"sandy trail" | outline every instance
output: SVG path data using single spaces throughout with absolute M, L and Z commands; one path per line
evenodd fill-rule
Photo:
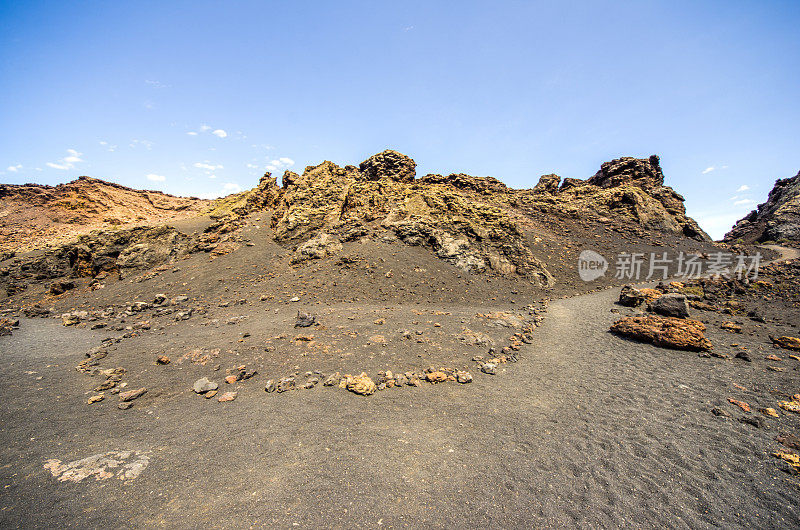
M 760 245 L 766 248 L 778 252 L 780 255 L 780 257 L 773 261 L 786 260 L 791 260 L 800 258 L 800 249 L 789 247 L 782 246 L 778 245 Z
M 471 386 L 448 384 L 381 392 L 368 398 L 323 388 L 280 395 L 253 392 L 227 405 L 212 405 L 194 395 L 180 394 L 170 401 L 126 411 L 85 406 L 81 376 L 71 369 L 98 338 L 90 331 L 63 328 L 53 321 L 26 321 L 14 336 L 0 339 L 0 415 L 5 421 L 0 448 L 0 526 L 161 526 L 172 527 L 325 526 L 360 528 L 377 526 L 494 527 L 788 528 L 800 525 L 800 512 L 794 491 L 768 454 L 776 431 L 770 427 L 760 429 L 710 415 L 711 406 L 724 403 L 735 381 L 750 388 L 760 384 L 747 366 L 620 340 L 608 333 L 616 289 L 557 301 L 520 360 L 495 376 L 477 375 Z M 150 465 L 134 481 L 88 479 L 76 484 L 59 482 L 42 466 L 49 458 L 68 462 L 113 450 L 147 451 Z M 792 380 L 795 374 L 774 374 Z

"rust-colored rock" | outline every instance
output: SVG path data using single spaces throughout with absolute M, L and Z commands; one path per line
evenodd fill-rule
M 378 389 L 374 382 L 366 373 L 362 372 L 359 376 L 354 376 L 346 375 L 344 381 L 346 389 L 354 393 L 362 395 L 371 395 Z
M 728 401 L 732 404 L 737 406 L 743 410 L 745 412 L 750 412 L 750 405 L 745 402 L 737 400 L 732 398 L 728 398 Z
M 742 333 L 742 327 L 734 322 L 727 321 L 720 324 L 720 328 L 727 331 L 734 333 Z
M 433 383 L 437 383 L 447 381 L 448 377 L 444 372 L 440 371 L 433 371 L 425 374 L 426 381 Z
M 610 331 L 619 335 L 650 343 L 660 347 L 690 351 L 707 351 L 712 349 L 712 345 L 709 340 L 704 337 L 705 326 L 700 322 L 695 320 L 650 315 L 641 317 L 627 317 L 619 320 L 611 326 Z
M 800 351 L 800 338 L 788 336 L 783 336 L 776 338 L 771 339 L 775 345 L 781 348 L 786 349 L 797 351 Z

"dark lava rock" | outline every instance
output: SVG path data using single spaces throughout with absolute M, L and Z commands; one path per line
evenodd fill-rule
M 757 428 L 761 428 L 763 426 L 763 422 L 760 417 L 754 416 L 744 416 L 739 418 L 739 422 L 750 425 Z
M 416 164 L 413 159 L 396 151 L 390 150 L 386 150 L 382 152 L 372 156 L 360 164 L 359 168 L 363 176 L 367 180 L 378 180 L 381 178 L 387 178 L 398 181 L 405 182 L 410 182 L 414 181 L 416 173 Z
M 621 289 L 618 302 L 621 305 L 628 307 L 635 307 L 643 303 L 646 298 L 646 296 L 637 289 L 629 285 L 624 285 Z
M 663 295 L 658 298 L 649 304 L 649 310 L 663 316 L 679 318 L 689 318 L 689 312 L 688 304 L 685 296 L 681 294 L 672 293 Z
M 295 327 L 310 327 L 316 323 L 316 317 L 309 314 L 298 311 L 295 324 Z
M 730 417 L 731 415 L 729 412 L 719 407 L 713 407 L 711 410 L 712 414 L 719 417 Z
M 54 295 L 58 295 L 62 294 L 68 290 L 75 289 L 76 285 L 74 281 L 55 281 L 50 285 L 49 290 L 50 294 Z

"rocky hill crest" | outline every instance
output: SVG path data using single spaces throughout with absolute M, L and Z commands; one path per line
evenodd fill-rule
M 736 223 L 732 230 L 726 234 L 724 239 L 727 243 L 741 241 L 748 244 L 752 243 L 769 241 L 784 242 L 800 242 L 800 172 L 793 177 L 777 180 L 765 203 L 759 204 L 757 208 Z

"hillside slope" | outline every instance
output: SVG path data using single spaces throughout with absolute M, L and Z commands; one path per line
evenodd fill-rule
M 177 197 L 156 191 L 137 190 L 98 179 L 83 176 L 71 182 L 54 186 L 31 184 L 20 185 L 0 184 L 0 251 L 13 251 L 20 252 L 66 242 L 93 230 L 141 224 L 155 225 L 198 215 L 207 208 L 211 201 L 194 198 Z

